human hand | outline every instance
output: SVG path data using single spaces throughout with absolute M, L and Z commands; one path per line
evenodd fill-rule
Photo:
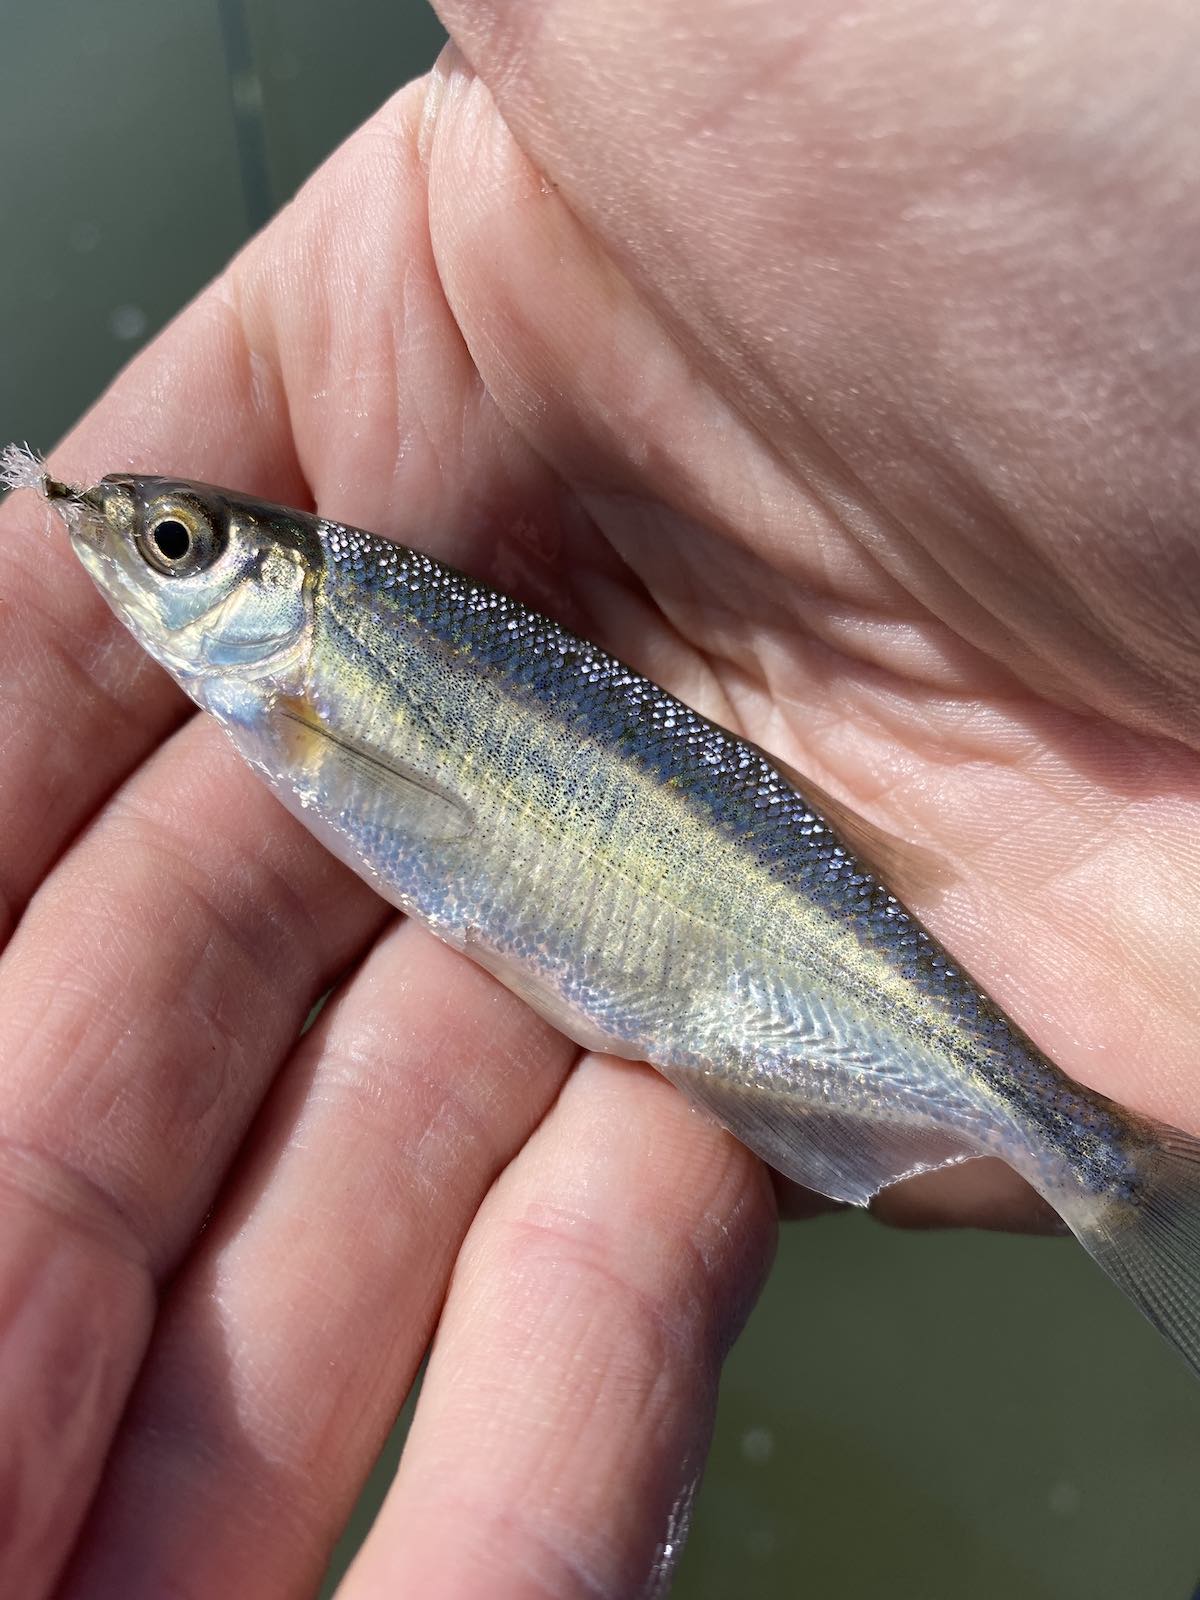
M 453 56 L 368 125 L 241 260 L 140 359 L 53 459 L 57 474 L 82 480 L 121 467 L 207 478 L 393 534 L 521 593 L 952 862 L 960 878 L 926 919 L 1065 1069 L 1131 1105 L 1194 1129 L 1195 667 L 1189 310 L 1191 130 L 1168 117 L 1174 63 L 1193 59 L 1182 13 L 1133 53 L 1118 10 L 1058 11 L 1040 40 L 1020 40 L 1024 8 L 977 26 L 958 13 L 677 6 L 444 7 L 480 79 Z M 0 1435 L 12 1441 L 3 1591 L 44 1593 L 100 1488 L 62 1592 L 261 1596 L 310 1590 L 440 1315 L 437 1345 L 398 1482 L 345 1594 L 635 1594 L 702 1459 L 718 1367 L 769 1258 L 775 1206 L 761 1166 L 646 1069 L 577 1054 L 490 979 L 385 910 L 301 831 L 122 633 L 29 496 L 0 511 L 0 889 L 12 935 L 0 964 L 2 1185 Z M 900 1220 L 1020 1220 L 1026 1192 L 987 1162 L 898 1187 L 879 1208 Z M 347 970 L 336 999 L 297 1049 L 294 1041 L 312 1001 Z

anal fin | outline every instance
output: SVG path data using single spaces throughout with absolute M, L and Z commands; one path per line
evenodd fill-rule
M 965 1137 L 916 1123 L 889 1122 L 836 1107 L 814 1106 L 766 1087 L 736 1082 L 714 1073 L 668 1068 L 665 1073 L 689 1098 L 709 1111 L 719 1122 L 771 1166 L 796 1183 L 839 1201 L 863 1207 L 881 1190 L 909 1176 L 969 1160 L 983 1153 Z

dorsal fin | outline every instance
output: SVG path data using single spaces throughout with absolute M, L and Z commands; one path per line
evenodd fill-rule
M 926 906 L 935 904 L 959 876 L 946 860 L 925 847 L 914 844 L 863 818 L 848 805 L 774 755 L 764 751 L 764 756 L 833 829 L 858 858 L 905 904 L 917 903 Z

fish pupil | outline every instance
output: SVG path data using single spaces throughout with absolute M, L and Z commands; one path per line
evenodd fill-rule
M 178 562 L 188 554 L 191 542 L 191 534 L 184 523 L 174 518 L 166 518 L 155 525 L 151 537 L 156 548 L 165 561 Z

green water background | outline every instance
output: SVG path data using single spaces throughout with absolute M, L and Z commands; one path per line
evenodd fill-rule
M 772 1282 L 727 1368 L 714 1451 L 674 1595 L 677 1600 L 909 1600 L 1189 1600 L 1200 1568 L 1200 1387 L 1071 1243 L 967 1234 L 899 1236 L 860 1218 L 834 1218 L 787 1231 Z M 415 0 L 357 0 L 341 9 L 307 0 L 46 0 L 2 0 L 0 39 L 0 436 L 48 447 L 133 351 L 203 284 L 359 120 L 432 60 L 443 35 L 431 13 Z M 371 1519 L 403 1441 L 398 1426 L 334 1563 L 339 1570 Z

